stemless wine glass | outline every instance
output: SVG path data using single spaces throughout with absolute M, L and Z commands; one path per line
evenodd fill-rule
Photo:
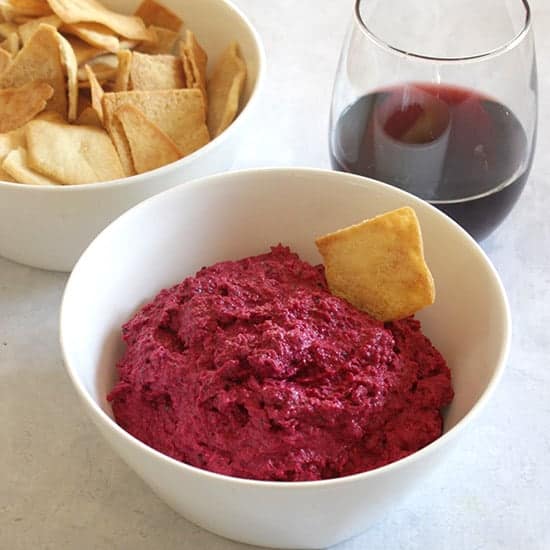
M 532 162 L 537 127 L 537 78 L 535 52 L 529 4 L 524 0 L 356 0 L 354 17 L 343 47 L 335 79 L 331 112 L 330 149 L 333 168 L 356 173 L 390 183 L 411 192 L 433 204 L 455 219 L 478 240 L 485 238 L 504 220 L 518 199 L 524 187 Z

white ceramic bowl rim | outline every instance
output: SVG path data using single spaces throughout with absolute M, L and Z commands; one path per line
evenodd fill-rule
M 216 473 L 181 462 L 158 451 L 137 439 L 122 428 L 109 416 L 87 392 L 75 371 L 69 363 L 66 356 L 62 330 L 64 323 L 66 295 L 70 289 L 72 280 L 78 272 L 82 259 L 97 240 L 105 238 L 113 230 L 128 216 L 156 201 L 163 200 L 166 195 L 176 192 L 183 186 L 187 187 L 224 185 L 223 174 L 216 174 L 179 185 L 156 195 L 131 208 L 106 227 L 89 246 L 78 261 L 69 278 L 62 299 L 60 314 L 60 342 L 64 364 L 75 387 L 80 395 L 110 429 L 115 431 L 131 445 L 142 451 L 179 468 L 220 481 L 253 486 L 259 485 L 279 490 L 287 490 L 291 488 L 310 489 L 350 483 L 393 471 L 421 459 L 425 455 L 434 451 L 451 440 L 473 420 L 486 404 L 496 387 L 503 373 L 510 347 L 511 335 L 511 315 L 506 293 L 498 273 L 477 242 L 455 222 L 426 202 L 389 185 L 369 178 L 348 174 L 354 185 L 363 186 L 368 182 L 369 186 L 389 188 L 402 194 L 434 211 L 436 215 L 446 217 L 464 236 L 485 260 L 493 276 L 505 307 L 504 332 L 502 336 L 504 344 L 500 352 L 497 365 L 486 388 L 472 408 L 447 432 L 431 443 L 408 456 L 381 467 L 361 473 L 326 480 L 289 482 L 281 481 L 264 481 L 235 477 Z M 315 177 L 332 171 L 327 170 L 301 167 L 266 167 L 231 171 L 232 174 L 256 173 L 261 177 L 262 173 L 278 172 L 283 176 L 287 171 L 299 172 Z
M 58 185 L 54 186 L 42 185 L 30 185 L 13 182 L 0 181 L 0 187 L 4 186 L 19 189 L 23 192 L 27 191 L 48 193 L 63 192 L 75 193 L 100 187 L 126 186 L 147 178 L 152 175 L 161 176 L 166 172 L 175 169 L 183 168 L 188 164 L 192 163 L 195 159 L 227 139 L 232 135 L 241 124 L 243 118 L 256 102 L 263 85 L 266 65 L 266 57 L 263 42 L 248 18 L 231 0 L 223 0 L 224 3 L 240 17 L 253 37 L 258 56 L 258 71 L 255 83 L 248 100 L 233 122 L 220 134 L 205 145 L 183 158 L 153 170 L 127 177 L 106 181 L 75 185 Z

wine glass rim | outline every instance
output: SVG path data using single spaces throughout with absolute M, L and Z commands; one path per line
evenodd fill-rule
M 520 0 L 525 9 L 525 18 L 523 27 L 516 35 L 506 42 L 492 49 L 483 52 L 465 56 L 432 56 L 402 49 L 392 45 L 373 32 L 368 26 L 364 20 L 360 12 L 360 5 L 363 0 L 355 0 L 355 16 L 360 27 L 366 35 L 380 46 L 394 53 L 423 60 L 442 62 L 449 62 L 481 60 L 491 57 L 497 56 L 513 48 L 523 40 L 524 36 L 528 33 L 531 26 L 531 9 L 528 0 Z

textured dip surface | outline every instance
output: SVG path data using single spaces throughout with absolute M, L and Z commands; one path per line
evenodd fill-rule
M 118 366 L 119 380 L 109 396 L 117 422 L 135 437 L 159 451 L 188 464 L 219 473 L 251 479 L 292 481 L 327 479 L 366 471 L 405 457 L 436 439 L 442 432 L 441 408 L 452 401 L 451 376 L 444 359 L 421 332 L 420 323 L 412 318 L 384 324 L 353 308 L 348 302 L 329 294 L 322 266 L 311 266 L 285 247 L 277 245 L 269 253 L 236 261 L 223 262 L 203 269 L 172 288 L 163 291 L 122 327 L 127 349 Z

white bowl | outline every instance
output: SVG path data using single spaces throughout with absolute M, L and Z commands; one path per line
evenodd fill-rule
M 456 224 L 434 208 L 411 195 L 387 185 L 348 174 L 310 169 L 268 169 L 242 171 L 213 176 L 169 190 L 131 209 L 102 232 L 80 258 L 67 284 L 61 310 L 61 341 L 67 369 L 85 408 L 111 446 L 166 502 L 185 517 L 208 530 L 245 543 L 282 548 L 317 548 L 335 544 L 366 529 L 447 457 L 465 427 L 472 422 L 487 401 L 504 367 L 510 341 L 510 317 L 506 296 L 497 274 L 479 246 Z M 445 416 L 445 433 L 438 440 L 405 459 L 372 471 L 333 480 L 306 482 L 265 482 L 239 479 L 207 472 L 169 458 L 133 438 L 115 423 L 106 396 L 116 380 L 115 364 L 123 351 L 120 328 L 143 303 L 153 298 L 160 289 L 171 286 L 204 266 L 223 260 L 236 259 L 263 252 L 278 242 L 290 245 L 304 259 L 314 263 L 322 261 L 314 244 L 314 237 L 405 204 L 415 208 L 423 230 L 426 256 L 437 286 L 437 302 L 419 315 L 426 333 L 445 356 L 451 369 L 456 395 Z
M 162 3 L 183 17 L 186 27 L 192 29 L 211 60 L 216 60 L 221 51 L 233 40 L 237 40 L 247 67 L 247 78 L 241 112 L 233 123 L 220 135 L 208 144 L 192 154 L 174 163 L 140 175 L 108 182 L 72 186 L 46 187 L 0 182 L 0 256 L 28 265 L 51 270 L 70 271 L 79 256 L 99 231 L 128 208 L 157 193 L 189 180 L 230 169 L 242 135 L 247 132 L 265 70 L 265 55 L 260 38 L 243 13 L 227 0 L 161 0 Z M 120 12 L 134 12 L 139 0 L 104 0 L 104 4 Z

